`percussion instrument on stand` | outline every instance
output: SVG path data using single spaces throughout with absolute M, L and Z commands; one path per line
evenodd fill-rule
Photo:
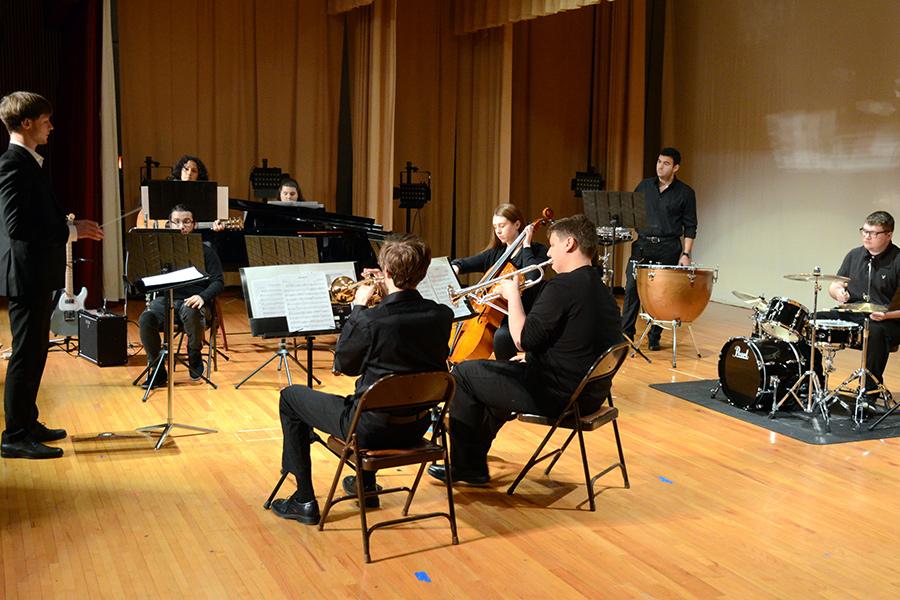
M 732 294 L 736 297 L 741 300 L 751 308 L 751 318 L 753 322 L 753 327 L 751 335 L 752 338 L 758 338 L 762 336 L 761 327 L 764 315 L 767 309 L 768 305 L 763 295 L 756 295 L 741 291 L 733 290 Z
M 777 411 L 787 400 L 792 399 L 806 412 L 810 413 L 817 409 L 822 413 L 826 428 L 830 428 L 830 417 L 828 405 L 836 396 L 833 392 L 823 387 L 815 370 L 816 335 L 819 330 L 816 314 L 818 303 L 818 294 L 821 289 L 821 283 L 827 281 L 849 282 L 849 278 L 836 275 L 823 274 L 818 266 L 810 273 L 799 273 L 784 275 L 786 279 L 804 282 L 812 282 L 814 289 L 812 318 L 807 320 L 808 342 L 810 350 L 810 356 L 807 369 L 778 401 L 773 400 L 769 418 L 775 418 Z M 763 324 L 763 329 L 771 334 L 781 336 L 792 337 L 803 333 L 803 312 L 810 314 L 803 306 L 786 298 L 774 298 L 771 302 L 766 316 L 773 318 L 775 325 L 770 322 Z M 798 392 L 805 382 L 807 386 L 807 396 L 805 405 Z
M 673 343 L 672 366 L 676 368 L 677 330 L 682 324 L 686 324 L 698 358 L 701 357 L 690 325 L 701 314 L 708 304 L 712 292 L 712 288 L 718 277 L 718 266 L 714 269 L 701 267 L 693 264 L 689 266 L 676 266 L 635 263 L 634 274 L 643 311 L 639 316 L 648 323 L 636 345 L 639 349 L 653 324 L 673 331 Z

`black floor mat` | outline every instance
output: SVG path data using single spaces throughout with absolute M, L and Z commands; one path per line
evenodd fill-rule
M 710 398 L 710 393 L 717 383 L 716 379 L 684 382 L 653 384 L 649 387 L 718 412 L 810 444 L 818 445 L 900 437 L 900 408 L 879 424 L 873 431 L 869 431 L 869 427 L 880 415 L 867 414 L 867 419 L 859 429 L 855 429 L 851 418 L 841 407 L 835 406 L 831 412 L 829 432 L 821 415 L 809 414 L 801 411 L 779 412 L 776 419 L 770 419 L 767 412 L 760 411 L 754 412 L 744 410 L 730 405 L 721 389 L 715 398 Z

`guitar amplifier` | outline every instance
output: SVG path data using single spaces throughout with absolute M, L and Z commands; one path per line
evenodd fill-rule
M 79 314 L 78 327 L 79 349 L 79 355 L 85 358 L 101 367 L 126 365 L 128 361 L 127 350 L 127 320 L 125 316 L 111 313 L 93 310 L 82 310 Z

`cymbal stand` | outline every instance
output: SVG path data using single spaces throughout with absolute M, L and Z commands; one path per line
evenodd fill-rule
M 769 415 L 770 418 L 775 418 L 777 410 L 791 397 L 805 412 L 810 413 L 817 407 L 820 411 L 824 419 L 826 427 L 830 430 L 830 417 L 827 404 L 828 396 L 822 389 L 818 376 L 815 370 L 815 341 L 817 304 L 818 294 L 821 289 L 819 278 L 821 274 L 821 268 L 817 266 L 813 269 L 814 298 L 811 324 L 809 328 L 809 338 L 810 356 L 807 371 L 802 374 L 794 384 L 777 403 L 773 396 L 773 405 Z M 798 392 L 803 384 L 807 379 L 809 382 L 807 388 L 807 400 L 805 406 Z
M 852 417 L 855 426 L 859 428 L 864 420 L 864 411 L 867 405 L 867 397 L 872 396 L 880 397 L 886 408 L 891 400 L 891 394 L 874 374 L 866 368 L 870 322 L 870 316 L 866 315 L 863 325 L 863 341 L 859 368 L 849 375 L 835 390 L 835 395 L 845 392 L 855 396 L 854 408 Z M 877 387 L 870 391 L 866 391 L 866 381 L 867 377 L 876 383 Z M 890 412 L 884 415 L 869 428 L 870 430 L 895 409 L 895 405 Z M 858 381 L 855 389 L 849 385 L 854 380 Z

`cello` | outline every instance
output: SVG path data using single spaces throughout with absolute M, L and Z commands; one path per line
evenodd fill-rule
M 493 352 L 493 344 L 494 334 L 506 316 L 505 303 L 502 299 L 486 302 L 479 301 L 481 297 L 492 293 L 498 285 L 486 288 L 479 293 L 469 294 L 475 316 L 458 323 L 451 335 L 449 361 L 454 364 L 473 359 L 488 359 Z M 521 246 L 526 236 L 526 231 L 524 227 L 515 240 L 479 281 L 479 284 L 516 271 L 515 267 L 509 260 Z M 549 208 L 544 208 L 540 217 L 530 224 L 535 231 L 553 219 L 553 211 Z

